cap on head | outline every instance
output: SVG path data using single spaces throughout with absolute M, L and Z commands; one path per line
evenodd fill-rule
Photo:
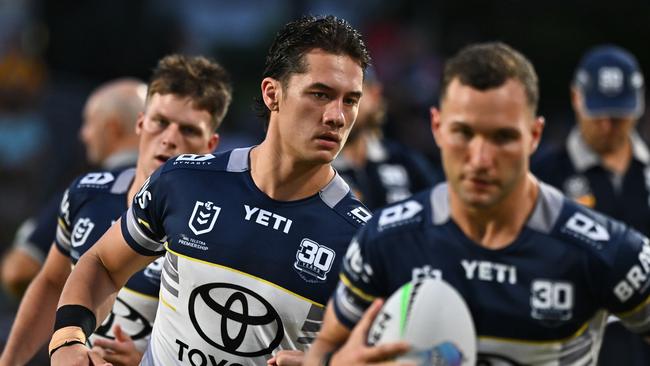
M 575 73 L 573 85 L 581 93 L 586 114 L 592 117 L 604 116 L 608 117 L 637 118 L 644 113 L 644 79 L 636 58 L 629 52 L 619 47 L 611 45 L 605 45 L 593 48 L 584 55 Z

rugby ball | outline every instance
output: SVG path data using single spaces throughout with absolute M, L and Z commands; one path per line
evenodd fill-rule
M 419 365 L 451 366 L 474 365 L 476 361 L 476 334 L 470 311 L 461 295 L 445 281 L 438 279 L 425 279 L 406 283 L 388 298 L 369 329 L 367 343 L 373 345 L 401 341 L 407 341 L 412 348 L 407 354 L 400 356 L 398 360 L 414 362 Z

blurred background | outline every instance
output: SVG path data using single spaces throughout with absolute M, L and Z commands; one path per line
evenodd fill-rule
M 428 107 L 437 103 L 439 78 L 444 60 L 466 44 L 479 41 L 500 40 L 510 44 L 528 56 L 536 67 L 540 78 L 541 96 L 540 113 L 546 117 L 547 124 L 542 149 L 561 142 L 574 122 L 569 100 L 569 85 L 580 56 L 592 45 L 614 42 L 635 54 L 646 74 L 650 68 L 650 4 L 647 0 L 589 1 L 534 1 L 502 0 L 452 1 L 378 0 L 356 1 L 241 0 L 110 0 L 0 0 L 0 252 L 9 247 L 17 226 L 27 217 L 35 214 L 48 197 L 67 186 L 71 179 L 86 169 L 83 147 L 78 138 L 82 107 L 89 92 L 100 83 L 117 77 L 132 76 L 146 80 L 159 58 L 171 52 L 206 55 L 222 63 L 232 73 L 235 90 L 233 104 L 222 127 L 222 149 L 252 144 L 262 140 L 263 128 L 252 109 L 253 98 L 258 95 L 265 54 L 272 38 L 283 23 L 305 14 L 332 14 L 345 18 L 364 34 L 389 103 L 385 134 L 420 151 L 435 163 L 437 152 L 429 131 Z M 638 125 L 643 138 L 650 138 L 650 126 L 645 115 Z M 4 313 L 10 313 L 15 307 L 15 302 L 1 300 Z M 0 326 L 3 336 L 8 331 L 10 316 Z

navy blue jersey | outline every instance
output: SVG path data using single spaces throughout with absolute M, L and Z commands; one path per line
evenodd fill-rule
M 409 197 L 414 193 L 431 187 L 436 179 L 434 171 L 425 158 L 415 151 L 397 143 L 384 140 L 370 139 L 367 144 L 367 161 L 364 167 L 356 168 L 340 153 L 333 165 L 337 171 L 351 187 L 353 191 L 369 209 L 374 210 L 387 204 L 399 201 Z
M 603 167 L 597 154 L 589 148 L 582 138 L 578 130 L 574 129 L 569 136 L 565 146 L 551 151 L 534 159 L 532 170 L 539 179 L 558 188 L 567 196 L 588 207 L 622 221 L 640 231 L 646 236 L 650 236 L 650 167 L 650 153 L 642 140 L 636 133 L 631 136 L 632 152 L 633 157 L 624 175 L 617 176 Z
M 421 277 L 443 278 L 461 293 L 469 306 L 477 330 L 479 359 L 492 364 L 522 364 L 579 365 L 595 364 L 607 314 L 616 313 L 629 328 L 639 333 L 650 331 L 650 242 L 643 235 L 619 222 L 605 217 L 566 199 L 559 191 L 545 184 L 540 185 L 539 197 L 534 210 L 518 237 L 507 247 L 497 250 L 487 249 L 470 240 L 450 218 L 448 186 L 441 183 L 433 189 L 416 195 L 412 199 L 383 209 L 360 232 L 352 242 L 345 256 L 341 280 L 334 297 L 335 311 L 339 320 L 349 327 L 353 326 L 373 299 L 388 296 L 406 282 Z
M 249 147 L 216 154 L 198 155 L 185 154 L 169 161 L 152 175 L 136 196 L 130 210 L 122 217 L 122 230 L 126 240 L 133 249 L 144 255 L 161 255 L 166 252 L 161 280 L 160 303 L 150 346 L 142 364 L 168 365 L 177 364 L 202 364 L 247 365 L 264 364 L 271 353 L 281 349 L 306 350 L 320 328 L 324 304 L 335 289 L 341 257 L 354 233 L 371 215 L 350 193 L 349 187 L 338 175 L 316 195 L 300 200 L 285 202 L 271 199 L 254 184 L 249 168 Z
M 47 203 L 36 216 L 27 220 L 22 224 L 17 233 L 14 242 L 14 248 L 21 250 L 40 263 L 43 263 L 54 240 L 57 226 L 57 218 L 60 204 L 63 193 L 61 192 L 50 199 Z
M 83 254 L 89 250 L 92 246 L 127 209 L 127 194 L 134 178 L 135 170 L 131 169 L 89 173 L 76 179 L 64 194 L 60 207 L 59 220 L 55 241 L 57 248 L 75 264 Z M 120 290 L 111 313 L 89 340 L 92 341 L 98 337 L 113 338 L 112 328 L 113 324 L 120 324 L 123 330 L 132 337 L 138 349 L 144 351 L 147 345 L 156 311 L 162 261 L 153 263 L 144 270 L 131 277 L 124 288 Z

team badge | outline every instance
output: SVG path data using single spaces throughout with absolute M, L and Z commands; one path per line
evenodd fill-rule
M 189 227 L 196 236 L 210 232 L 213 228 L 221 209 L 220 207 L 216 206 L 211 201 L 204 202 L 196 201 L 194 208 L 188 223 Z
M 294 269 L 297 270 L 301 277 L 308 282 L 321 282 L 326 280 L 328 274 L 332 267 L 335 256 L 335 251 L 308 238 L 304 238 L 301 242 L 300 246 L 296 254 L 296 260 L 294 264 Z
M 95 225 L 89 218 L 82 218 L 75 223 L 72 234 L 71 243 L 73 247 L 78 247 L 84 245 Z

